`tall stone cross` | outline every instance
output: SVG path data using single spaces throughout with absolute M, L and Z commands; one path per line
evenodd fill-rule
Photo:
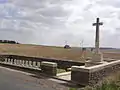
M 93 23 L 93 26 L 96 26 L 96 30 L 95 43 L 95 53 L 93 55 L 91 60 L 87 61 L 86 60 L 85 67 L 88 67 L 101 64 L 103 63 L 103 56 L 101 52 L 99 50 L 99 26 L 104 24 L 98 20 L 100 19 L 98 17 L 96 20 L 96 23 Z
M 95 43 L 95 53 L 97 53 L 98 55 L 99 51 L 99 26 L 104 24 L 98 20 L 100 19 L 98 17 L 96 20 L 96 23 L 93 23 L 93 26 L 96 26 L 96 30 Z

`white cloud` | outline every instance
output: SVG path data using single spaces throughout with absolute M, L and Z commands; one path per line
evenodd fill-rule
M 102 22 L 104 22 L 104 26 L 101 26 L 101 30 L 100 33 L 101 37 L 100 42 L 101 40 L 101 46 L 103 46 L 120 47 L 120 44 L 118 43 L 120 39 L 119 34 L 120 36 L 120 29 L 119 25 L 120 19 L 120 4 L 119 6 L 120 1 L 118 0 L 56 0 L 8 0 L 8 2 L 0 4 L 0 38 L 3 39 L 9 39 L 18 40 L 19 42 L 26 43 L 42 44 L 51 45 L 64 45 L 64 41 L 67 40 L 70 45 L 75 46 L 80 46 L 81 39 L 82 40 L 84 40 L 84 45 L 87 46 L 93 46 L 94 44 L 95 27 L 91 26 L 95 21 L 96 17 L 100 17 Z

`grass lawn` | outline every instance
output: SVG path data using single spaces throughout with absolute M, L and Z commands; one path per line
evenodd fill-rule
M 1 42 L 0 47 L 0 53 L 3 54 L 8 54 L 19 55 L 26 56 L 41 57 L 52 58 L 63 59 L 74 60 L 82 62 L 84 62 L 85 59 L 82 59 L 83 54 L 81 50 L 82 49 L 76 48 L 68 49 L 64 49 L 63 47 L 47 46 L 38 45 L 22 44 L 2 44 Z M 111 58 L 120 59 L 120 53 L 107 52 L 107 54 L 104 49 L 104 57 L 107 58 Z M 86 51 L 85 55 L 84 53 L 85 57 L 91 57 L 92 55 L 93 54 L 89 51 Z
M 61 47 L 46 46 L 36 45 L 19 44 L 18 44 L 0 44 L 0 53 L 3 54 L 9 54 L 18 55 L 29 56 L 42 57 L 51 58 L 66 59 L 81 61 L 82 52 L 79 48 L 79 50 L 77 49 L 71 48 L 73 49 L 65 49 Z M 88 52 L 87 51 L 86 56 L 88 55 L 89 56 L 91 55 L 90 52 Z
M 57 69 L 57 73 L 62 73 L 66 72 L 65 69 Z

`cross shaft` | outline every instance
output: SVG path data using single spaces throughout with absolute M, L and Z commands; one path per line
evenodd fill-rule
M 98 53 L 99 53 L 99 26 L 104 24 L 98 20 L 100 19 L 98 17 L 96 20 L 96 23 L 93 23 L 93 26 L 96 26 L 96 30 L 95 43 L 95 52 Z

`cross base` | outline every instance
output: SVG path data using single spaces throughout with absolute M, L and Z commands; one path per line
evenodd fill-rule
M 102 64 L 107 63 L 103 61 L 101 62 L 93 62 L 90 60 L 85 62 L 85 67 L 89 67 Z
M 92 57 L 92 62 L 102 62 L 103 60 L 103 54 L 99 52 L 100 53 L 94 53 Z
M 97 65 L 105 63 L 104 61 L 103 63 L 103 57 L 102 53 L 94 53 L 91 60 L 85 62 L 85 66 L 87 67 Z

